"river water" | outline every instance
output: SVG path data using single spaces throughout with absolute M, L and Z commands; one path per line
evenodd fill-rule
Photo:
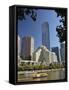
M 48 76 L 39 78 L 32 78 L 32 73 L 35 73 L 37 71 L 29 73 L 29 71 L 25 72 L 22 72 L 25 74 L 18 74 L 18 82 L 24 82 L 28 81 L 26 82 L 31 81 L 39 81 L 46 80 L 44 81 L 49 80 L 55 80 L 64 79 L 65 77 L 65 69 L 60 69 L 62 70 L 48 70 L 43 72 L 48 74 Z

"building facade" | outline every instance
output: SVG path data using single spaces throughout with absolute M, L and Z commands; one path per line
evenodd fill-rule
M 33 61 L 35 61 L 40 64 L 41 63 L 47 65 L 51 64 L 50 63 L 50 57 L 51 59 L 50 55 L 50 51 L 44 46 L 42 45 L 38 48 L 37 49 L 33 54 Z
M 48 22 L 44 22 L 42 25 L 42 45 L 46 46 L 49 51 L 50 51 L 50 35 L 49 30 L 49 26 Z
M 54 51 L 57 56 L 58 63 L 59 62 L 61 62 L 60 50 L 59 47 L 53 47 L 52 50 L 53 53 Z
M 51 53 L 51 63 L 57 63 L 58 62 L 56 53 L 52 52 Z
M 61 62 L 65 62 L 65 42 L 63 42 L 60 44 L 60 48 L 61 56 Z
M 20 56 L 21 50 L 21 40 L 19 36 L 18 37 L 18 58 Z
M 34 51 L 34 41 L 33 37 L 29 36 L 25 36 L 24 38 L 23 36 L 21 43 L 22 41 L 21 46 L 21 56 L 23 60 L 31 60 L 32 58 L 32 54 Z

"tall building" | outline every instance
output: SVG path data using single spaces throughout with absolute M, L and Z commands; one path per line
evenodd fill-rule
M 18 34 L 18 56 L 20 56 L 21 50 L 21 40 Z
M 51 54 L 51 63 L 57 63 L 58 62 L 56 53 L 52 52 L 51 52 L 50 56 Z
M 60 48 L 61 56 L 61 62 L 65 62 L 65 42 L 63 42 L 60 44 Z
M 48 22 L 44 22 L 42 25 L 42 45 L 46 46 L 49 51 L 50 49 L 50 35 L 49 30 L 49 26 Z
M 21 56 L 24 61 L 24 59 L 27 60 L 31 60 L 32 58 L 32 54 L 34 50 L 34 39 L 30 36 L 26 36 L 22 38 L 21 51 Z
M 59 47 L 53 47 L 52 50 L 53 53 L 54 51 L 57 56 L 58 63 L 59 62 L 61 62 L 60 50 Z

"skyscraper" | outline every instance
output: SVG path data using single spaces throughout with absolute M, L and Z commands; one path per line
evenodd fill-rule
M 65 62 L 65 42 L 62 42 L 60 45 L 61 49 L 60 47 L 61 57 L 61 62 Z
M 21 40 L 18 34 L 18 56 L 20 56 L 21 50 Z
M 59 63 L 61 60 L 60 51 L 58 47 L 53 47 L 52 50 L 53 53 L 54 51 L 57 56 L 57 59 Z
M 32 58 L 32 54 L 34 50 L 34 39 L 30 36 L 26 36 L 22 38 L 21 51 L 21 57 L 26 60 L 31 60 Z
M 48 22 L 44 22 L 42 25 L 42 45 L 46 46 L 49 51 L 50 49 L 50 35 L 49 30 L 49 26 Z
M 51 54 L 51 63 L 55 63 L 58 62 L 56 53 L 52 52 L 51 52 L 50 56 Z

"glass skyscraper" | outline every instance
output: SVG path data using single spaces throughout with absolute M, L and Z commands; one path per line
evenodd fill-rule
M 44 22 L 42 25 L 42 45 L 46 46 L 49 51 L 50 49 L 50 37 L 49 26 L 48 22 Z
M 61 62 L 60 50 L 59 47 L 52 47 L 52 52 L 56 52 L 55 53 L 57 56 L 58 62 Z
M 60 46 L 61 46 L 60 50 L 61 54 L 61 61 L 64 62 L 65 62 L 65 42 L 66 41 L 62 42 Z

